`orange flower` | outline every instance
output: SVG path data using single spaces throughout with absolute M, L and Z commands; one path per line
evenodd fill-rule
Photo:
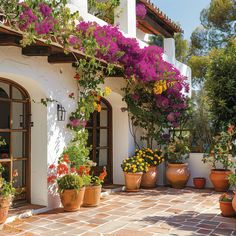
M 99 176 L 99 178 L 100 180 L 104 180 L 107 175 L 106 167 L 103 167 L 103 171 Z
M 102 108 L 100 104 L 97 104 L 97 111 L 100 112 L 101 112 L 101 108 Z
M 68 163 L 69 162 L 69 158 L 68 154 L 64 154 L 63 158 L 64 162 Z

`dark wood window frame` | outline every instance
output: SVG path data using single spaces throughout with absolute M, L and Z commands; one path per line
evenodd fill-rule
M 10 102 L 10 124 L 8 128 L 0 129 L 0 133 L 9 133 L 10 137 L 9 158 L 3 159 L 0 158 L 0 163 L 4 163 L 8 162 L 10 165 L 10 181 L 14 180 L 13 179 L 13 163 L 16 161 L 25 161 L 25 186 L 17 190 L 25 193 L 25 202 L 30 203 L 31 199 L 31 143 L 31 124 L 30 126 L 31 118 L 31 103 L 30 96 L 26 90 L 22 86 L 15 82 L 4 78 L 0 77 L 0 82 L 9 85 L 9 98 L 1 98 L 0 96 L 0 101 Z M 25 138 L 25 157 L 13 157 L 13 145 L 11 141 L 13 133 L 20 133 L 25 133 L 26 137 Z M 25 115 L 25 120 L 22 121 L 25 123 L 22 129 L 18 128 L 13 128 L 13 103 L 17 103 L 24 104 L 23 108 Z M 23 97 L 23 99 L 13 99 L 13 88 L 18 89 Z

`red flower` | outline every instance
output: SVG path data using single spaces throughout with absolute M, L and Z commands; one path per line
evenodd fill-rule
M 69 94 L 69 98 L 75 99 L 75 94 L 73 92 Z
M 227 132 L 230 134 L 232 133 L 235 127 L 234 125 L 230 125 L 228 128 Z
M 64 174 L 68 174 L 68 168 L 66 164 L 60 163 L 57 167 L 57 173 L 60 175 Z
M 52 163 L 49 167 L 49 169 L 54 169 L 55 167 L 54 163 L 53 165 Z
M 73 173 L 77 170 L 75 168 L 71 168 L 71 172 Z
M 53 181 L 57 178 L 56 177 L 55 175 L 50 175 L 52 176 L 48 176 L 47 180 L 49 184 L 50 183 L 55 182 Z
M 68 163 L 69 162 L 69 158 L 68 154 L 64 154 L 63 157 L 64 162 Z
M 75 79 L 79 81 L 80 79 L 80 75 L 78 74 L 77 73 L 74 77 Z
M 106 167 L 103 167 L 103 172 L 99 175 L 99 179 L 101 180 L 105 180 L 104 179 L 107 175 Z

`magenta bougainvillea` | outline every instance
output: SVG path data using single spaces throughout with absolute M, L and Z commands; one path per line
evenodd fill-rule
M 136 5 L 136 16 L 140 18 L 140 19 L 144 19 L 147 13 L 147 11 L 145 5 L 141 3 L 140 3 Z

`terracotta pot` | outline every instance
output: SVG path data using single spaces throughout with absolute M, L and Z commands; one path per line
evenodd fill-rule
M 101 185 L 99 186 L 89 186 L 85 188 L 85 193 L 83 202 L 83 206 L 87 206 L 92 207 L 99 205 L 100 201 L 101 191 L 102 187 Z
M 194 179 L 193 177 L 193 182 L 196 189 L 201 189 L 205 188 L 206 180 L 205 178 L 201 177 L 195 177 Z
M 214 187 L 215 191 L 222 192 L 227 192 L 230 186 L 228 179 L 228 175 L 232 173 L 233 172 L 229 170 L 217 169 L 213 169 L 210 174 L 209 176 L 212 183 Z
M 140 186 L 143 173 L 142 172 L 136 173 L 130 173 L 124 172 L 125 182 L 126 191 L 131 191 L 129 192 L 135 191 L 139 191 Z
M 179 188 L 177 189 L 183 188 L 185 187 L 188 181 L 190 174 L 189 168 L 187 163 L 181 164 L 171 164 L 169 162 L 166 171 L 166 177 L 169 182 L 173 188 Z
M 232 206 L 235 212 L 236 212 L 236 191 L 234 191 L 234 197 L 232 202 Z
M 146 188 L 152 188 L 156 187 L 157 180 L 158 174 L 157 166 L 151 166 L 147 169 L 149 170 L 145 173 L 143 173 L 141 183 L 141 187 Z
M 61 193 L 60 194 L 61 201 L 65 211 L 75 211 L 79 210 L 80 206 L 82 205 L 85 191 L 85 187 L 84 187 L 79 190 L 71 189 L 65 190 Z
M 6 220 L 8 215 L 9 207 L 10 207 L 12 198 L 11 197 L 5 198 L 0 197 L 0 224 L 4 223 Z
M 236 213 L 234 209 L 233 210 L 232 202 L 228 202 L 220 201 L 219 204 L 220 202 L 221 215 L 227 217 L 231 217 L 236 215 Z

